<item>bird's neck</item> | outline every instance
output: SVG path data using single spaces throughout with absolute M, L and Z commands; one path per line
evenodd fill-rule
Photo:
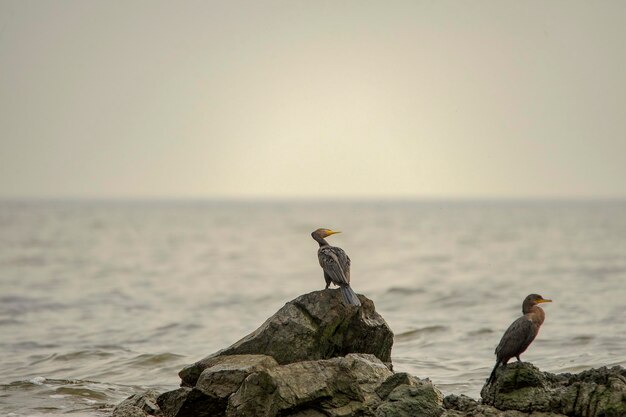
M 534 323 L 540 326 L 544 321 L 545 319 L 545 313 L 543 309 L 536 305 L 535 305 L 531 307 L 526 311 L 524 311 L 525 316 Z
M 327 246 L 329 246 L 328 242 L 323 238 L 318 236 L 313 236 L 314 240 L 318 243 L 320 247 Z

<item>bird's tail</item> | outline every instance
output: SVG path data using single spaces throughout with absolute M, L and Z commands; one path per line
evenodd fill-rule
M 497 361 L 494 367 L 488 380 L 487 381 L 487 385 L 488 385 L 494 380 L 496 375 L 496 371 L 499 365 L 500 365 L 500 361 Z
M 360 306 L 362 304 L 361 303 L 357 295 L 351 288 L 349 285 L 342 285 L 340 288 L 343 297 L 345 302 L 350 305 Z

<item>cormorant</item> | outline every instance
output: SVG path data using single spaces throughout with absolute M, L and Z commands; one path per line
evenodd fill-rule
M 553 301 L 545 298 L 537 294 L 530 294 L 524 299 L 522 307 L 523 315 L 512 323 L 506 331 L 495 351 L 497 359 L 496 364 L 487 382 L 488 385 L 495 378 L 496 370 L 501 363 L 504 367 L 511 358 L 516 357 L 518 362 L 521 362 L 520 356 L 528 347 L 536 337 L 542 324 L 545 319 L 545 312 L 537 304 Z
M 331 282 L 340 287 L 341 292 L 346 303 L 358 306 L 361 304 L 356 294 L 350 287 L 350 259 L 343 249 L 329 245 L 324 238 L 340 232 L 324 228 L 320 228 L 311 233 L 312 238 L 319 243 L 318 256 L 319 262 L 324 272 L 324 276 L 326 283 L 326 289 L 328 289 Z

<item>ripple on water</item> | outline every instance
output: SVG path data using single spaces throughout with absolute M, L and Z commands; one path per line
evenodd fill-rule
M 82 350 L 80 351 L 71 352 L 64 354 L 57 354 L 54 358 L 54 360 L 61 361 L 71 361 L 84 359 L 101 358 L 106 358 L 110 357 L 115 356 L 114 353 L 102 350 Z
M 108 358 L 116 355 L 114 353 L 97 349 L 99 350 L 84 350 L 59 354 L 61 353 L 54 353 L 47 355 L 31 355 L 31 360 L 30 365 L 36 365 L 47 362 L 69 362 L 102 358 Z
M 17 325 L 23 324 L 23 321 L 15 318 L 8 318 L 4 319 L 0 319 L 0 326 L 4 326 Z
M 473 336 L 471 337 L 494 333 L 494 330 L 489 328 L 479 328 L 481 329 L 474 330 L 467 333 L 468 336 Z
M 44 414 L 53 414 L 59 412 L 65 413 L 69 410 L 76 412 L 80 411 L 91 416 L 97 415 L 101 412 L 106 413 L 101 415 L 109 415 L 113 405 L 130 395 L 140 391 L 140 387 L 131 387 L 83 380 L 54 379 L 42 377 L 38 377 L 30 380 L 15 381 L 5 385 L 0 385 L 0 396 L 4 396 L 6 392 L 10 392 L 11 402 L 9 412 L 17 416 L 30 416 L 37 415 L 34 411 Z
M 571 338 L 571 341 L 579 345 L 585 345 L 591 343 L 596 338 L 592 335 L 578 335 Z
M 126 362 L 127 364 L 132 365 L 144 367 L 150 367 L 154 365 L 159 365 L 168 363 L 173 361 L 177 361 L 185 356 L 172 353 L 165 352 L 167 353 L 153 354 L 142 354 L 135 357 L 131 359 Z
M 393 295 L 397 294 L 406 295 L 420 293 L 424 293 L 427 291 L 426 290 L 420 287 L 415 286 L 415 287 L 393 286 L 392 286 L 385 291 L 386 294 L 393 294 Z
M 104 400 L 108 399 L 108 395 L 104 392 L 102 392 L 97 389 L 91 388 L 94 384 L 90 382 L 89 387 L 83 386 L 83 382 L 76 382 L 75 385 L 77 386 L 62 386 L 55 389 L 56 395 L 70 396 L 100 400 L 104 401 Z
M 400 343 L 415 340 L 420 338 L 427 337 L 432 334 L 442 332 L 449 330 L 449 326 L 437 325 L 428 326 L 400 333 L 394 336 L 394 341 Z
M 519 314 L 519 298 L 536 289 L 568 303 L 552 304 L 545 329 L 529 351 L 529 358 L 545 371 L 573 371 L 611 364 L 626 364 L 624 284 L 626 265 L 622 246 L 626 235 L 626 205 L 543 205 L 518 203 L 369 205 L 284 204 L 279 214 L 275 206 L 248 204 L 98 204 L 82 205 L 62 204 L 0 206 L 0 220 L 10 227 L 0 229 L 0 240 L 13 249 L 0 257 L 24 263 L 0 278 L 0 348 L 6 351 L 0 371 L 2 383 L 22 379 L 26 381 L 0 386 L 0 415 L 43 416 L 45 406 L 60 410 L 45 413 L 93 416 L 140 389 L 141 384 L 164 390 L 175 388 L 177 371 L 188 361 L 185 357 L 157 352 L 185 353 L 195 358 L 229 344 L 255 328 L 286 301 L 312 289 L 307 277 L 322 281 L 308 234 L 313 227 L 305 219 L 324 217 L 352 232 L 339 236 L 338 244 L 348 250 L 353 260 L 355 285 L 375 302 L 378 311 L 397 332 L 393 361 L 396 369 L 431 379 L 446 391 L 476 396 L 494 364 L 493 350 L 504 330 Z M 39 268 L 35 274 L 26 265 L 39 262 L 28 257 L 40 255 L 52 261 L 51 268 Z M 76 385 L 64 380 L 45 380 L 39 385 L 28 380 L 38 376 L 81 379 Z M 398 239 L 385 239 L 385 248 L 367 238 L 385 233 Z M 255 245 L 256 237 L 269 229 L 281 232 L 263 236 L 267 245 Z M 228 255 L 246 256 L 237 263 L 228 259 Z M 496 306 L 484 301 L 502 297 Z M 193 317 L 180 312 L 181 304 Z M 106 381 L 109 385 L 86 381 Z

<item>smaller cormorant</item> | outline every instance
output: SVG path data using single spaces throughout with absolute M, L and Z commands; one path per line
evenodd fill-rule
M 545 312 L 537 304 L 549 302 L 553 300 L 545 299 L 540 295 L 536 294 L 530 294 L 524 299 L 522 307 L 523 316 L 514 321 L 505 332 L 498 346 L 496 347 L 495 352 L 497 359 L 496 364 L 486 384 L 490 384 L 495 377 L 498 366 L 501 365 L 505 366 L 511 358 L 516 357 L 518 362 L 521 362 L 520 356 L 528 347 L 536 337 L 542 324 L 545 319 Z
M 311 233 L 312 238 L 319 243 L 318 256 L 319 263 L 323 270 L 326 283 L 326 289 L 328 289 L 331 283 L 339 286 L 345 302 L 348 304 L 359 306 L 361 304 L 356 294 L 350 287 L 350 267 L 351 261 L 343 249 L 329 245 L 325 238 L 329 236 L 340 232 L 324 228 L 320 228 Z

